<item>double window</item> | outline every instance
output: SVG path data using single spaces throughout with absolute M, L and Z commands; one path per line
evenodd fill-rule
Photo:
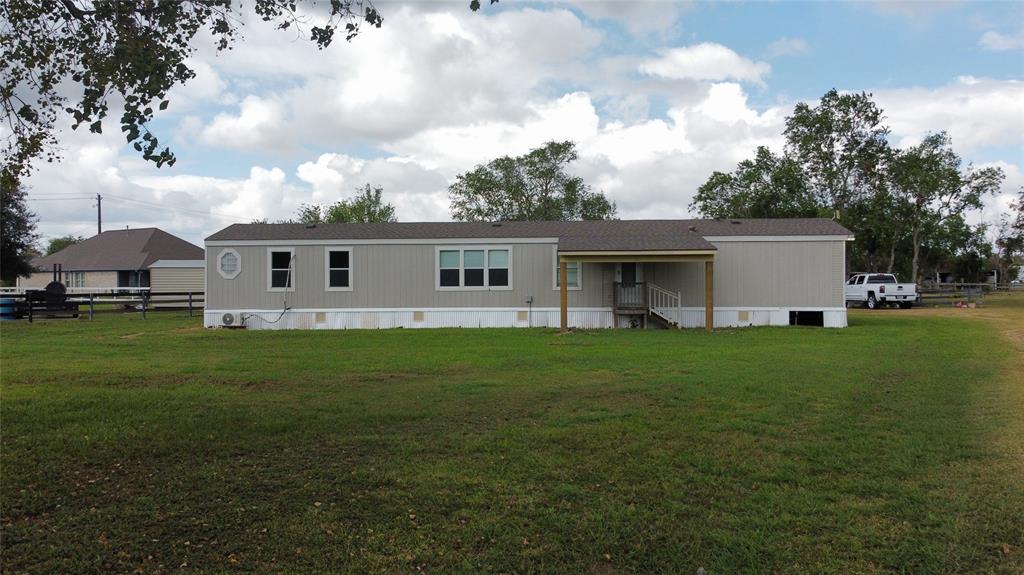
M 510 247 L 486 247 L 450 248 L 444 247 L 437 250 L 437 289 L 511 289 Z
M 295 270 L 294 261 L 294 248 L 268 248 L 268 259 L 270 264 L 268 270 L 268 287 L 269 291 L 293 291 L 295 283 L 294 274 Z
M 73 287 L 77 288 L 81 287 L 85 287 L 84 276 L 84 272 L 64 272 L 64 283 L 66 287 Z
M 351 248 L 327 247 L 325 250 L 325 279 L 326 283 L 325 288 L 328 291 L 352 291 L 352 279 L 351 275 L 352 267 Z

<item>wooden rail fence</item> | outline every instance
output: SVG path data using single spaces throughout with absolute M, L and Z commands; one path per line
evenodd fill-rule
M 96 314 L 109 313 L 141 313 L 144 320 L 148 313 L 175 310 L 186 310 L 189 317 L 193 317 L 196 311 L 203 309 L 205 302 L 205 292 L 152 292 L 140 290 L 122 291 L 105 290 L 100 292 L 90 293 L 77 292 L 68 294 L 64 297 L 56 297 L 43 290 L 28 290 L 18 298 L 16 309 L 16 318 L 27 318 L 29 322 L 45 318 L 76 318 L 85 313 L 92 320 Z

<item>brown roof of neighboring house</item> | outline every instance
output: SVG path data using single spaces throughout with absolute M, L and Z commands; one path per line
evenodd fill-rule
M 96 271 L 141 270 L 160 259 L 183 260 L 204 259 L 204 249 L 156 228 L 139 228 L 141 229 L 110 230 L 67 247 L 53 254 L 34 259 L 32 263 L 35 269 L 46 272 L 52 269 L 53 264 L 60 264 L 64 271 Z
M 209 236 L 206 241 L 267 241 L 376 239 L 385 240 L 454 238 L 467 239 L 530 238 L 555 238 L 561 251 L 601 250 L 606 251 L 639 251 L 716 249 L 704 237 L 709 236 L 850 236 L 850 231 L 830 219 L 804 218 L 800 219 L 680 220 L 620 220 L 497 222 L 423 222 L 320 224 L 313 226 L 302 224 L 234 224 Z

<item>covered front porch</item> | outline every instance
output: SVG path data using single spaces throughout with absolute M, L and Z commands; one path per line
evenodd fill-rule
M 678 280 L 662 284 L 656 282 L 655 270 L 671 269 L 674 263 L 686 267 L 701 266 L 703 275 L 704 328 L 711 332 L 714 322 L 714 249 L 691 249 L 687 250 L 597 250 L 580 251 L 558 250 L 561 331 L 569 330 L 568 313 L 569 291 L 569 263 L 576 263 L 578 268 L 582 263 L 615 265 L 615 273 L 611 288 L 611 304 L 616 326 L 627 325 L 645 327 L 651 322 L 668 327 L 682 327 L 681 319 L 683 311 L 684 295 L 680 289 Z

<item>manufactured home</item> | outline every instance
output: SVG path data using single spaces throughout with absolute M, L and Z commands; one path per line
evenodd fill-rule
M 844 299 L 845 247 L 851 232 L 829 219 L 745 219 L 741 220 L 604 220 L 598 221 L 378 223 L 332 224 L 235 224 L 206 238 L 206 326 L 260 329 L 318 329 L 454 327 L 704 327 L 807 324 L 828 327 L 846 327 Z

